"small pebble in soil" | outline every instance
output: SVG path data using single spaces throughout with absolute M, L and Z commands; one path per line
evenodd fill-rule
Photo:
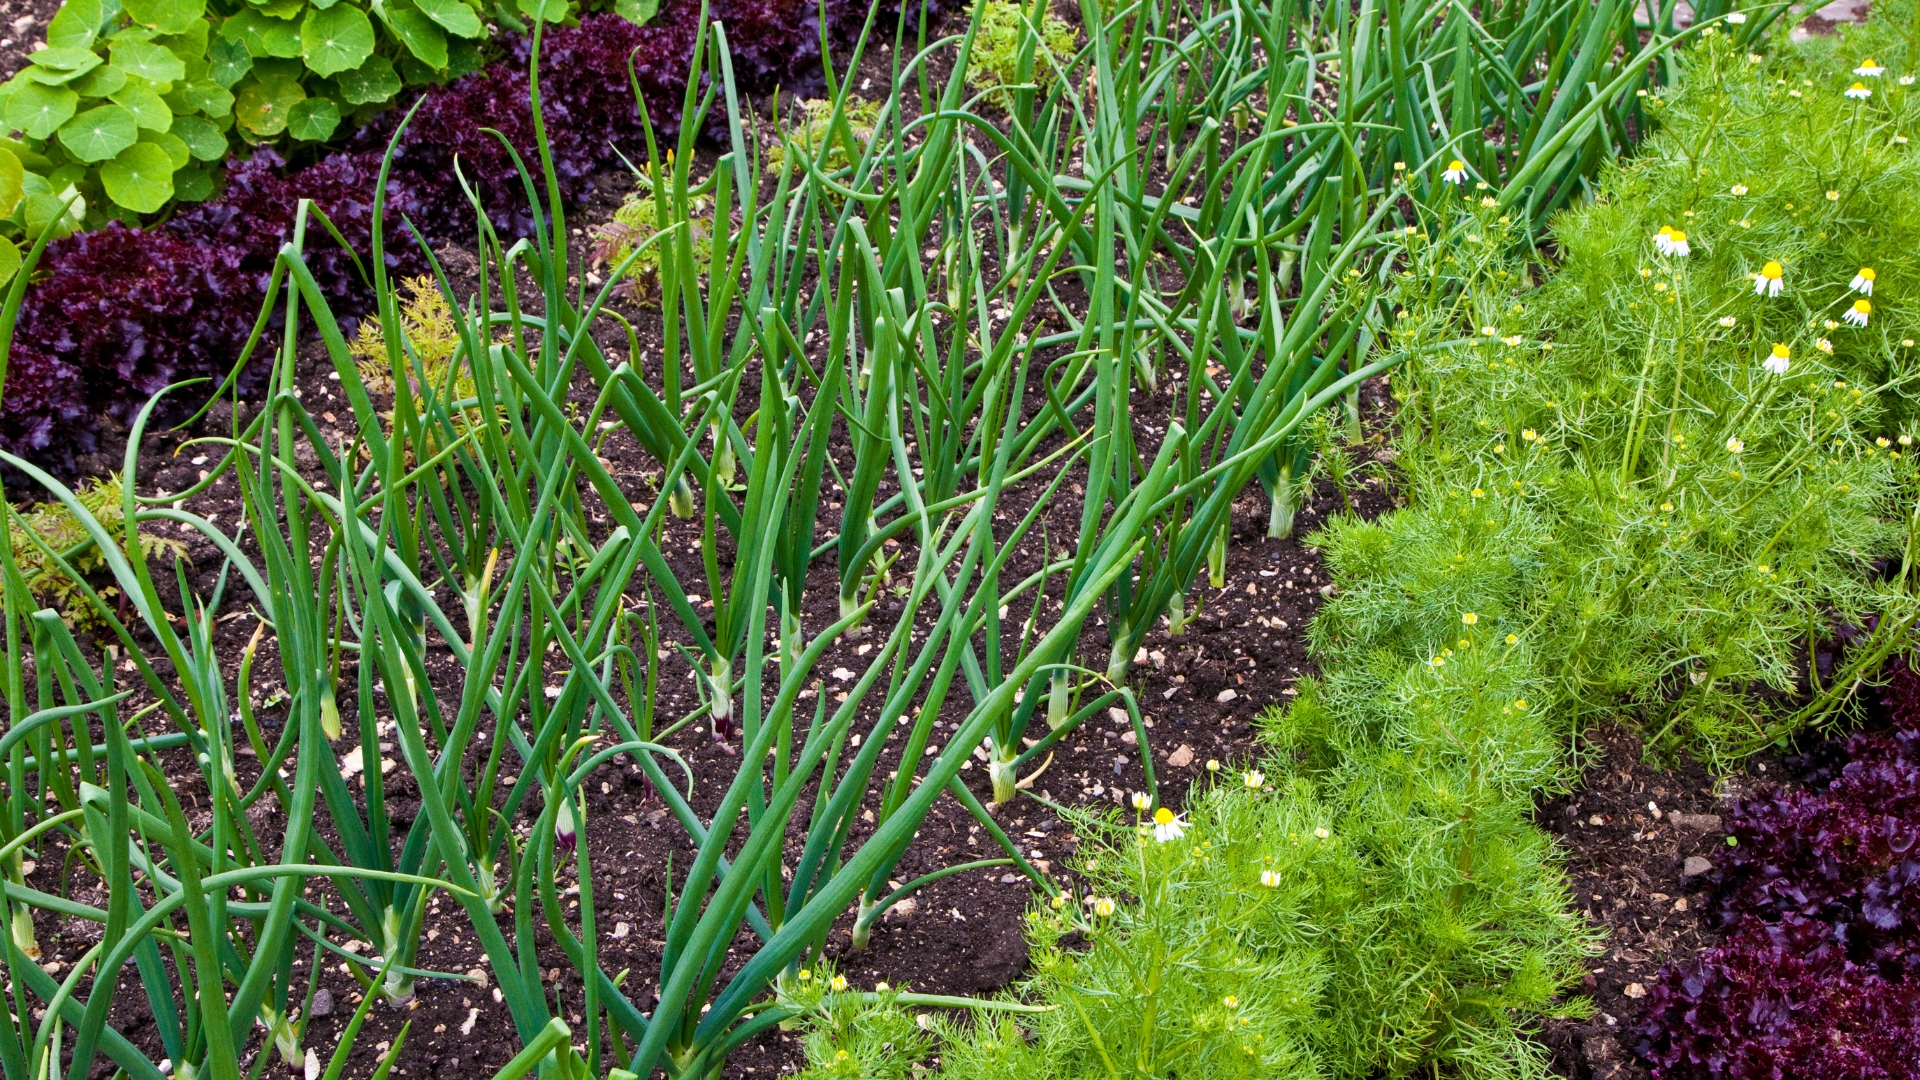
M 1695 877 L 1706 873 L 1714 869 L 1711 861 L 1701 856 L 1689 856 L 1684 861 L 1682 869 L 1683 877 Z
M 323 988 L 316 992 L 312 1001 L 310 1017 L 325 1017 L 333 1014 L 335 1006 L 333 996 L 329 990 Z

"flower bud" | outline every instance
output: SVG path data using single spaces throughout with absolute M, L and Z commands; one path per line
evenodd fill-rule
M 554 826 L 556 847 L 562 852 L 570 853 L 574 850 L 577 840 L 577 827 L 573 809 L 569 799 L 562 798 L 557 809 Z

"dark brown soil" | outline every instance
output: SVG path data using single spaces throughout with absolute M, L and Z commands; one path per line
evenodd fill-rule
M 1574 905 L 1606 935 L 1601 953 L 1592 957 L 1581 988 L 1595 1006 L 1587 1021 L 1551 1021 L 1542 1032 L 1560 1073 L 1575 1080 L 1645 1080 L 1649 1072 L 1632 1051 L 1632 1030 L 1642 1015 L 1641 1004 L 1655 974 L 1666 964 L 1683 962 L 1719 939 L 1710 922 L 1714 874 L 1690 857 L 1713 863 L 1728 846 L 1724 818 L 1732 803 L 1783 775 L 1771 754 L 1750 759 L 1744 771 L 1716 778 L 1695 761 L 1660 771 L 1646 763 L 1637 734 L 1611 724 L 1589 732 L 1580 749 L 1591 760 L 1575 793 L 1541 803 L 1536 821 L 1557 838 L 1567 851 L 1567 871 Z
M 0 81 L 9 78 L 25 64 L 27 56 L 44 38 L 45 28 L 60 6 L 60 0 L 4 0 L 0 5 Z

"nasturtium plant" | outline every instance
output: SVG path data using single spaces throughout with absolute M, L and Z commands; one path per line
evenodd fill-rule
M 173 201 L 202 201 L 217 193 L 223 163 L 232 148 L 281 141 L 322 143 L 392 102 L 409 85 L 444 82 L 478 68 L 487 27 L 477 0 L 230 0 L 211 10 L 206 0 L 66 0 L 47 27 L 46 43 L 0 91 L 0 259 L 0 282 L 17 266 L 18 244 L 52 228 L 56 235 L 158 212 Z
M 227 154 L 233 97 L 210 78 L 210 25 L 203 0 L 68 0 L 49 22 L 46 47 L 32 54 L 28 65 L 0 88 L 0 113 L 10 137 L 0 141 L 0 281 L 10 270 L 20 244 L 50 229 L 57 235 L 160 210 L 183 193 L 174 176 L 187 167 L 197 170 L 186 193 L 205 199 L 214 191 L 211 175 L 195 161 L 217 161 Z

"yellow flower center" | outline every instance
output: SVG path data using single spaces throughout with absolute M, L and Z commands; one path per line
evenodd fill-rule
M 1449 171 L 1460 171 L 1464 169 L 1464 162 L 1458 159 L 1455 159 L 1450 162 Z
M 1862 267 L 1857 275 L 1866 281 L 1871 282 L 1876 280 L 1876 275 L 1874 269 Z
M 1154 815 L 1154 819 L 1157 824 L 1164 825 L 1170 824 L 1174 820 L 1174 815 L 1168 808 L 1163 806 L 1157 810 Z
M 1778 280 L 1783 276 L 1783 267 L 1778 261 L 1769 261 L 1763 265 L 1761 272 L 1761 276 L 1769 279 Z
M 1781 359 L 1786 359 L 1790 358 L 1790 349 L 1787 345 L 1780 343 L 1775 343 L 1772 348 L 1772 355 Z
M 1863 315 L 1869 314 L 1871 310 L 1871 304 L 1867 299 L 1862 298 L 1855 301 L 1853 305 L 1854 310 Z

